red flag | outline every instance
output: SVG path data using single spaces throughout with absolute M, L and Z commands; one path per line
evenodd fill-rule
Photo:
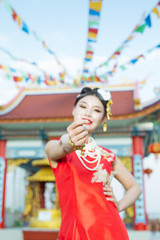
M 17 20 L 17 16 L 16 12 L 12 9 L 13 13 L 12 14 L 13 20 L 16 21 Z
M 116 55 L 120 55 L 120 51 L 117 51 L 113 54 Z
M 90 28 L 89 27 L 89 32 L 97 34 L 98 33 L 98 29 Z
M 93 55 L 93 51 L 87 51 L 86 54 L 88 54 Z

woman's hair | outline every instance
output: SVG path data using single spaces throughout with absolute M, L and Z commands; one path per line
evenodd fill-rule
M 90 95 L 96 96 L 102 103 L 104 107 L 104 117 L 106 116 L 107 112 L 107 105 L 108 101 L 112 100 L 111 99 L 111 97 L 110 93 L 98 88 L 94 88 L 92 89 L 88 87 L 84 87 L 81 91 L 79 95 L 77 97 L 75 101 L 74 106 L 76 106 L 79 100 L 82 99 L 82 98 L 87 96 Z

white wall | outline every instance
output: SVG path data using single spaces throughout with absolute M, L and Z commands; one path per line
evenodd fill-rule
M 154 218 L 156 218 L 155 217 L 160 219 L 160 153 L 159 155 L 157 159 L 156 159 L 154 154 L 150 154 L 149 156 L 144 158 L 143 161 L 143 165 L 144 169 L 150 168 L 153 172 L 148 176 L 147 174 L 144 174 L 145 195 L 146 205 L 146 209 L 148 215 L 149 213 L 149 217 Z

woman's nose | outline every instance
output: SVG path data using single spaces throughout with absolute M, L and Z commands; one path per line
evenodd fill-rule
M 91 111 L 93 111 L 89 108 L 87 108 L 85 112 L 86 117 L 87 116 L 91 116 Z

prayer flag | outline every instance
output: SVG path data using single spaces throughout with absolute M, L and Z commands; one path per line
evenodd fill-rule
M 146 23 L 148 27 L 151 27 L 151 22 L 150 13 L 145 19 L 145 23 Z
M 38 76 L 37 79 L 37 83 L 40 84 L 41 84 L 42 80 L 40 76 Z
M 139 60 L 137 59 L 132 59 L 130 62 L 133 64 L 134 64 Z
M 54 55 L 54 52 L 49 49 L 47 49 L 49 53 Z
M 156 7 L 151 11 L 156 14 L 159 19 L 160 16 L 158 10 L 158 8 Z
M 108 66 L 109 62 L 107 61 L 102 65 L 107 66 Z
M 12 16 L 14 21 L 16 21 L 17 17 L 17 15 L 15 11 L 14 10 L 13 8 L 12 11 Z
M 87 51 L 86 54 L 91 55 L 93 55 L 93 51 Z
M 22 30 L 27 33 L 29 33 L 28 27 L 27 26 L 25 22 L 23 20 L 22 22 Z
M 123 65 L 121 65 L 118 67 L 122 69 L 120 70 L 126 70 L 126 67 Z
M 142 24 L 144 25 L 141 25 L 134 30 L 136 32 L 138 32 L 143 33 L 145 29 L 146 25 L 147 24 Z
M 92 60 L 88 58 L 87 58 L 83 59 L 88 62 Z
M 98 29 L 93 28 L 89 28 L 89 32 L 92 33 L 97 34 L 98 33 Z
M 92 57 L 93 53 L 92 55 L 88 54 L 86 54 L 86 58 L 91 59 L 92 59 Z
M 101 11 L 102 1 L 98 2 L 94 2 L 90 1 L 90 7 L 91 9 L 96 11 L 99 12 Z
M 17 17 L 16 17 L 19 27 L 21 26 L 21 21 L 22 21 L 20 17 L 17 15 Z
M 121 52 L 117 51 L 113 54 L 116 55 L 120 55 L 120 53 Z
M 91 47 L 88 43 L 87 47 L 87 51 L 89 51 L 93 52 L 93 50 L 92 45 Z
M 2 69 L 7 72 L 9 73 L 10 72 L 8 67 L 3 65 L 2 64 Z
M 95 44 L 96 40 L 97 39 L 88 38 L 88 42 L 94 42 Z
M 88 32 L 88 38 L 92 38 L 96 39 L 97 35 L 96 33 Z
M 100 16 L 100 12 L 90 9 L 89 10 L 89 15 Z
M 11 72 L 16 72 L 16 70 L 12 68 L 9 68 Z
M 89 27 L 96 26 L 94 25 L 99 26 L 99 22 L 97 21 L 89 21 Z
M 100 17 L 98 16 L 93 15 L 89 15 L 89 21 L 94 21 L 99 22 Z
M 11 78 L 10 74 L 6 74 L 6 78 L 9 79 Z

